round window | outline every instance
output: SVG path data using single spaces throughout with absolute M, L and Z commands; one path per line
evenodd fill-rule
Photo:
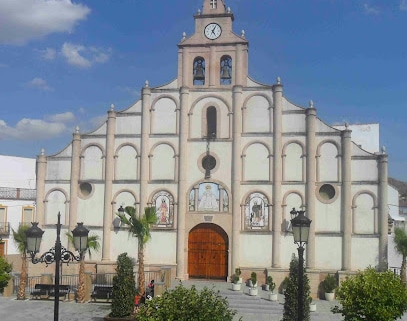
M 90 183 L 84 182 L 85 183 L 81 183 L 79 187 L 80 189 L 81 194 L 85 197 L 89 196 L 92 192 L 92 185 Z
M 320 187 L 319 192 L 320 198 L 327 201 L 330 200 L 331 200 L 335 197 L 336 193 L 336 191 L 334 187 L 332 185 L 328 184 L 325 184 Z
M 206 170 L 211 170 L 215 168 L 216 166 L 216 159 L 211 155 L 206 155 L 202 160 L 202 167 Z

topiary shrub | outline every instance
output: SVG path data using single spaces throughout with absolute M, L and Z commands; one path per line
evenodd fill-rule
M 298 315 L 298 285 L 299 261 L 297 256 L 293 255 L 290 263 L 290 267 L 289 276 L 287 282 L 287 286 L 285 292 L 284 310 L 283 317 L 282 321 L 298 321 L 297 313 Z M 310 304 L 312 300 L 310 296 L 310 288 L 308 276 L 304 272 L 303 279 L 303 321 L 310 321 Z
M 274 283 L 273 279 L 271 275 L 268 275 L 266 279 L 266 283 L 269 287 L 269 289 L 272 293 L 274 291 L 275 287 L 275 281 Z
M 396 320 L 402 317 L 407 308 L 407 291 L 399 276 L 395 275 L 390 271 L 382 272 L 378 272 L 371 267 L 363 271 L 358 272 L 356 275 L 348 277 L 344 280 L 336 291 L 336 297 L 341 306 L 335 306 L 330 310 L 334 313 L 341 313 L 345 321 L 361 320 L 390 321 Z
M 7 286 L 10 279 L 11 279 L 11 275 L 10 274 L 12 270 L 12 265 L 7 262 L 6 259 L 0 256 L 0 293 L 2 293 L 3 292 L 5 287 Z
M 205 288 L 199 292 L 194 285 L 190 289 L 186 288 L 180 283 L 175 289 L 164 292 L 161 297 L 154 297 L 151 301 L 147 301 L 139 310 L 135 317 L 135 321 L 210 321 L 232 321 L 237 311 L 230 309 L 227 299 L 223 297 L 212 289 Z
M 250 279 L 251 283 L 251 287 L 253 287 L 253 288 L 257 286 L 257 274 L 256 272 L 252 272 L 251 275 Z
M 111 307 L 111 312 L 108 317 L 120 317 L 118 318 L 128 317 L 132 315 L 134 310 L 134 300 L 136 292 L 135 289 L 135 280 L 133 270 L 134 264 L 132 259 L 126 255 L 128 253 L 123 253 L 118 256 L 117 261 L 117 265 L 116 269 L 117 273 L 113 278 L 112 300 Z

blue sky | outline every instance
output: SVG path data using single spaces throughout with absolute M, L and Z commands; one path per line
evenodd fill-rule
M 202 5 L 203 0 L 159 0 L 153 1 L 129 0 L 0 0 L 0 152 L 4 155 L 35 157 L 44 147 L 46 154 L 53 154 L 64 148 L 70 141 L 76 124 L 84 132 L 94 129 L 102 123 L 111 104 L 115 104 L 117 110 L 123 110 L 139 98 L 140 89 L 147 79 L 153 87 L 175 79 L 177 71 L 177 45 L 185 31 L 188 36 L 194 32 L 193 16 Z M 407 0 L 249 0 L 225 0 L 235 16 L 234 29 L 239 35 L 243 28 L 250 43 L 249 56 L 249 75 L 262 83 L 273 84 L 277 76 L 281 77 L 286 96 L 290 101 L 305 107 L 313 100 L 319 117 L 328 123 L 380 123 L 380 144 L 385 145 L 389 158 L 389 172 L 392 177 L 407 181 L 407 151 L 405 140 L 407 105 L 407 43 L 405 33 L 407 29 Z

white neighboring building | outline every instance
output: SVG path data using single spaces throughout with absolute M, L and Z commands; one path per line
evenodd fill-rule
M 0 246 L 0 255 L 9 255 L 18 254 L 12 234 L 12 229 L 17 230 L 20 224 L 28 224 L 34 220 L 36 193 L 36 177 L 35 172 L 36 160 L 34 159 L 10 156 L 4 156 L 0 155 Z
M 361 149 L 360 142 L 354 142 L 352 130 L 347 126 L 340 130 L 328 125 L 318 118 L 316 109 L 311 102 L 308 108 L 291 103 L 283 93 L 283 85 L 279 77 L 273 85 L 259 83 L 249 77 L 248 42 L 244 34 L 233 33 L 234 14 L 221 0 L 204 0 L 203 10 L 194 15 L 195 33 L 182 39 L 178 46 L 178 74 L 176 79 L 162 86 L 151 88 L 148 83 L 142 88 L 141 99 L 121 112 L 112 106 L 103 125 L 89 133 L 74 132 L 72 143 L 55 155 L 40 154 L 37 159 L 37 206 L 36 219 L 45 231 L 43 249 L 52 247 L 57 213 L 61 211 L 63 230 L 72 229 L 81 221 L 101 238 L 102 248 L 97 259 L 107 267 L 113 266 L 118 254 L 125 252 L 137 258 L 137 244 L 134 238 L 129 239 L 126 228 L 118 226 L 115 214 L 121 206 L 135 206 L 142 211 L 145 206 L 156 206 L 159 216 L 146 250 L 146 264 L 152 266 L 171 266 L 178 279 L 196 278 L 225 279 L 233 274 L 235 268 L 240 267 L 244 277 L 257 270 L 259 277 L 266 268 L 279 283 L 287 272 L 292 254 L 297 252 L 290 229 L 290 212 L 293 207 L 306 210 L 306 214 L 312 221 L 309 241 L 306 247 L 306 264 L 315 296 L 321 273 L 354 271 L 371 265 L 384 270 L 387 266 L 388 203 L 387 198 L 387 155 L 384 150 L 379 153 L 376 144 Z

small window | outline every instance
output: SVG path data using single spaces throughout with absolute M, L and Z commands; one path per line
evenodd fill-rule
M 207 126 L 207 130 L 206 137 L 211 138 L 211 139 L 216 138 L 217 134 L 217 111 L 215 107 L 211 106 L 212 107 L 207 108 L 206 113 Z
M 216 9 L 217 7 L 217 0 L 211 0 L 210 3 L 211 9 Z
M 23 208 L 22 219 L 22 224 L 30 226 L 30 223 L 33 222 L 34 213 L 34 209 L 31 207 L 25 207 Z
M 230 56 L 224 56 L 221 58 L 220 65 L 220 84 L 223 85 L 230 85 L 232 82 L 232 60 Z
M 193 66 L 193 85 L 204 85 L 205 83 L 205 61 L 202 57 L 199 57 L 195 58 Z

